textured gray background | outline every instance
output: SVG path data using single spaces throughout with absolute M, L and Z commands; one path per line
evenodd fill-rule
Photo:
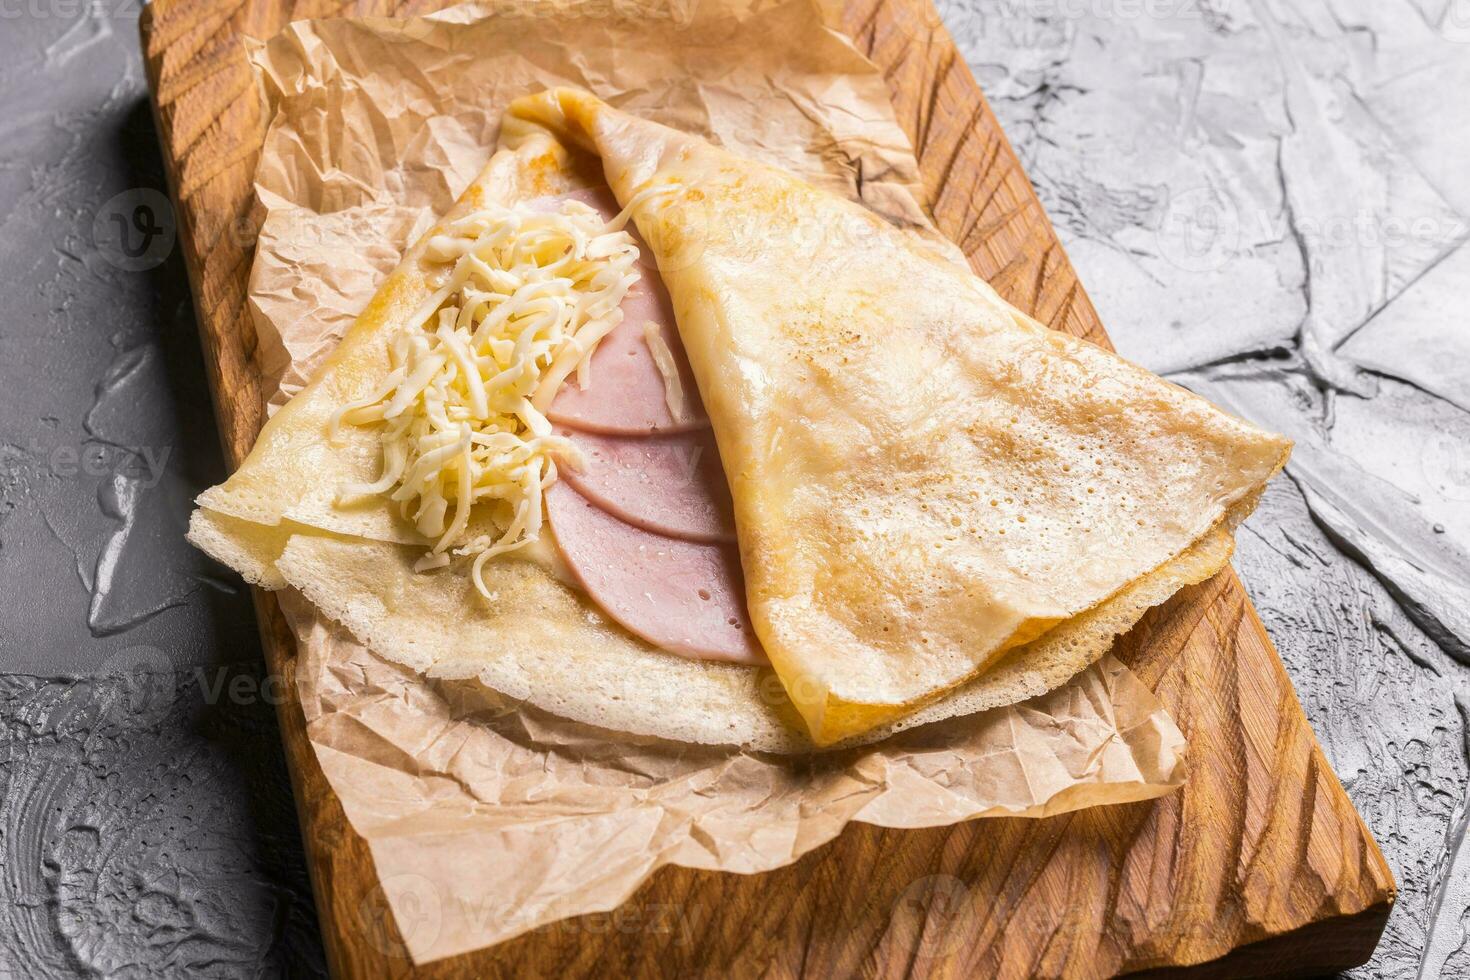
M 1298 440 L 1292 464 L 1240 535 L 1236 564 L 1282 654 L 1327 753 L 1383 847 L 1403 892 L 1368 976 L 1470 976 L 1470 855 L 1465 846 L 1470 727 L 1470 334 L 1461 302 L 1470 288 L 1470 0 L 949 0 L 943 15 L 1012 138 L 1120 350 L 1130 357 Z M 323 961 L 248 598 L 233 578 L 194 554 L 181 539 L 188 498 L 222 474 L 183 269 L 169 245 L 168 213 L 151 191 L 163 185 L 128 0 L 86 7 L 78 0 L 0 0 L 0 453 L 0 976 L 316 976 Z M 158 235 L 123 227 L 143 204 L 156 206 Z

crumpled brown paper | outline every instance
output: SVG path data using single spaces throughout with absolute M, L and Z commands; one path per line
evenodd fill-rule
M 420 963 L 484 947 L 562 917 L 615 909 L 661 864 L 751 873 L 782 866 L 836 836 L 850 819 L 892 827 L 937 826 L 983 816 L 1035 816 L 1162 795 L 1182 783 L 1184 738 L 1152 693 L 1111 656 L 1048 695 L 1014 706 L 912 730 L 873 746 L 816 756 L 779 758 L 725 748 L 676 744 L 603 732 L 512 703 L 475 684 L 432 682 L 365 649 L 295 594 L 281 596 L 298 642 L 298 691 L 319 761 L 355 830 L 366 840 L 410 955 Z M 278 406 L 303 385 L 407 246 L 469 184 L 493 151 L 500 112 L 511 99 L 554 83 L 583 85 L 608 101 L 801 173 L 931 237 L 916 162 L 891 109 L 882 77 L 804 0 L 508 0 L 411 20 L 343 19 L 296 24 L 250 52 L 272 117 L 256 182 L 265 213 L 248 294 L 260 337 L 260 364 Z
M 454 7 L 428 17 L 401 20 L 345 18 L 294 24 L 268 43 L 250 42 L 257 79 L 274 113 L 254 184 L 266 211 L 248 291 L 266 383 L 279 382 L 275 405 L 300 388 L 410 242 L 455 200 L 493 153 L 502 111 L 513 98 L 559 84 L 577 84 L 630 111 L 713 139 L 738 152 L 785 167 L 828 189 L 856 198 L 964 258 L 930 223 L 923 208 L 921 178 L 908 140 L 894 119 L 883 76 L 840 35 L 824 26 L 811 0 L 504 0 Z

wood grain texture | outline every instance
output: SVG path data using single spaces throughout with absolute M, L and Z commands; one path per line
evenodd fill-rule
M 330 962 L 340 977 L 453 977 L 528 975 L 1100 976 L 1139 970 L 1193 976 L 1312 975 L 1356 965 L 1369 958 L 1394 900 L 1394 881 L 1374 841 L 1320 751 L 1280 661 L 1233 571 L 1228 570 L 1153 611 L 1119 644 L 1118 653 L 1161 697 L 1190 739 L 1190 780 L 1183 791 L 1159 800 L 1036 820 L 987 820 L 930 831 L 893 831 L 852 824 L 839 839 L 786 868 L 755 878 L 664 868 L 618 912 L 559 922 L 494 949 L 412 969 L 384 906 L 365 845 L 351 830 L 313 755 L 298 704 L 283 703 L 280 714 Z M 294 18 L 422 12 L 442 4 L 287 2 L 280 0 L 156 0 L 142 18 L 143 45 L 223 441 L 232 463 L 247 454 L 264 416 L 245 290 L 257 219 L 249 186 L 265 125 L 237 36 L 269 36 Z M 1106 335 L 1009 144 L 928 0 L 847 0 L 842 26 L 886 74 L 900 120 L 914 141 L 940 226 L 1008 299 L 1049 325 L 1108 346 Z M 256 599 L 270 668 L 292 679 L 294 649 L 273 597 L 260 592 Z

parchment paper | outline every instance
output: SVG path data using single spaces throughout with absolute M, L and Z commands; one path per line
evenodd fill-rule
M 434 682 L 372 653 L 289 591 L 281 599 L 298 641 L 297 686 L 316 754 L 353 827 L 368 842 L 387 901 L 414 961 L 423 962 L 480 948 L 560 918 L 616 908 L 661 864 L 749 873 L 780 867 L 834 837 L 850 819 L 891 827 L 939 826 L 982 816 L 1035 816 L 1162 795 L 1182 783 L 1184 738 L 1152 693 L 1110 656 L 1061 688 L 1029 702 L 917 729 L 866 748 L 795 759 L 641 739 L 576 724 L 506 700 L 477 685 Z M 300 388 L 411 242 L 481 169 L 494 147 L 499 116 L 509 100 L 550 84 L 580 84 L 614 104 L 707 136 L 856 198 L 922 236 L 938 237 L 929 223 L 913 153 L 893 116 L 882 77 L 805 0 L 577 3 L 513 0 L 409 20 L 345 19 L 298 23 L 250 52 L 271 117 L 256 185 L 265 214 L 249 288 L 262 368 L 279 404 Z

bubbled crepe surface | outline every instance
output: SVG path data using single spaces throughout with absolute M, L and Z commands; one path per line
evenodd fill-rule
M 440 677 L 477 677 L 490 687 L 558 714 L 611 729 L 697 742 L 743 745 L 773 751 L 803 751 L 814 747 L 784 691 L 769 671 L 689 661 L 652 648 L 612 623 L 579 592 L 567 587 L 544 565 L 520 561 L 493 562 L 486 575 L 493 601 L 476 598 L 459 568 L 421 576 L 410 570 L 424 545 L 382 499 L 336 505 L 335 488 L 376 475 L 371 432 L 349 428 L 340 440 L 327 439 L 326 422 L 336 407 L 369 391 L 386 369 L 386 340 L 434 286 L 421 263 L 421 243 L 409 252 L 329 360 L 321 375 L 268 423 L 251 455 L 231 479 L 201 496 L 190 539 L 268 588 L 290 584 L 383 655 Z M 1140 571 L 1129 588 L 1014 654 L 1000 667 L 906 718 L 900 710 L 821 732 L 820 743 L 876 738 L 905 727 L 1024 700 L 1061 684 L 1106 652 L 1114 636 L 1185 584 L 1206 578 L 1228 561 L 1229 541 L 1222 507 L 1176 554 Z M 515 148 L 498 154 L 445 220 L 492 200 L 504 202 L 563 192 L 598 178 L 594 170 L 544 130 L 507 128 Z M 770 530 L 749 516 L 763 511 L 737 498 L 745 566 L 774 561 L 757 542 L 770 540 Z M 935 682 L 907 700 L 909 709 L 963 682 L 970 671 Z M 723 452 L 738 410 L 715 391 L 725 421 L 717 426 Z M 682 292 L 674 295 L 682 332 L 701 317 Z M 761 492 L 748 471 L 730 474 L 733 486 L 757 502 Z M 976 279 L 965 299 L 991 307 L 1000 302 Z M 925 245 L 904 236 L 916 254 L 950 262 Z M 1001 307 L 1017 332 L 1032 329 L 1012 309 Z M 656 252 L 672 239 L 646 231 Z M 813 212 L 820 218 L 825 196 L 817 195 Z M 816 192 L 787 177 L 802 195 Z M 672 269 L 665 279 L 687 283 Z M 792 660 L 775 655 L 778 669 Z M 992 642 L 987 657 L 1001 653 Z
M 639 200 L 635 220 L 655 252 L 729 478 L 752 622 L 783 683 L 819 742 L 839 741 L 899 716 L 988 667 L 1001 654 L 1084 612 L 1178 555 L 1230 516 L 1241 517 L 1286 457 L 1290 445 L 1097 346 L 1041 326 L 1006 303 L 967 268 L 862 207 L 771 167 L 737 157 L 699 138 L 617 111 L 583 91 L 562 88 L 519 100 L 509 109 L 502 136 L 511 146 L 545 132 L 596 154 L 619 201 Z

